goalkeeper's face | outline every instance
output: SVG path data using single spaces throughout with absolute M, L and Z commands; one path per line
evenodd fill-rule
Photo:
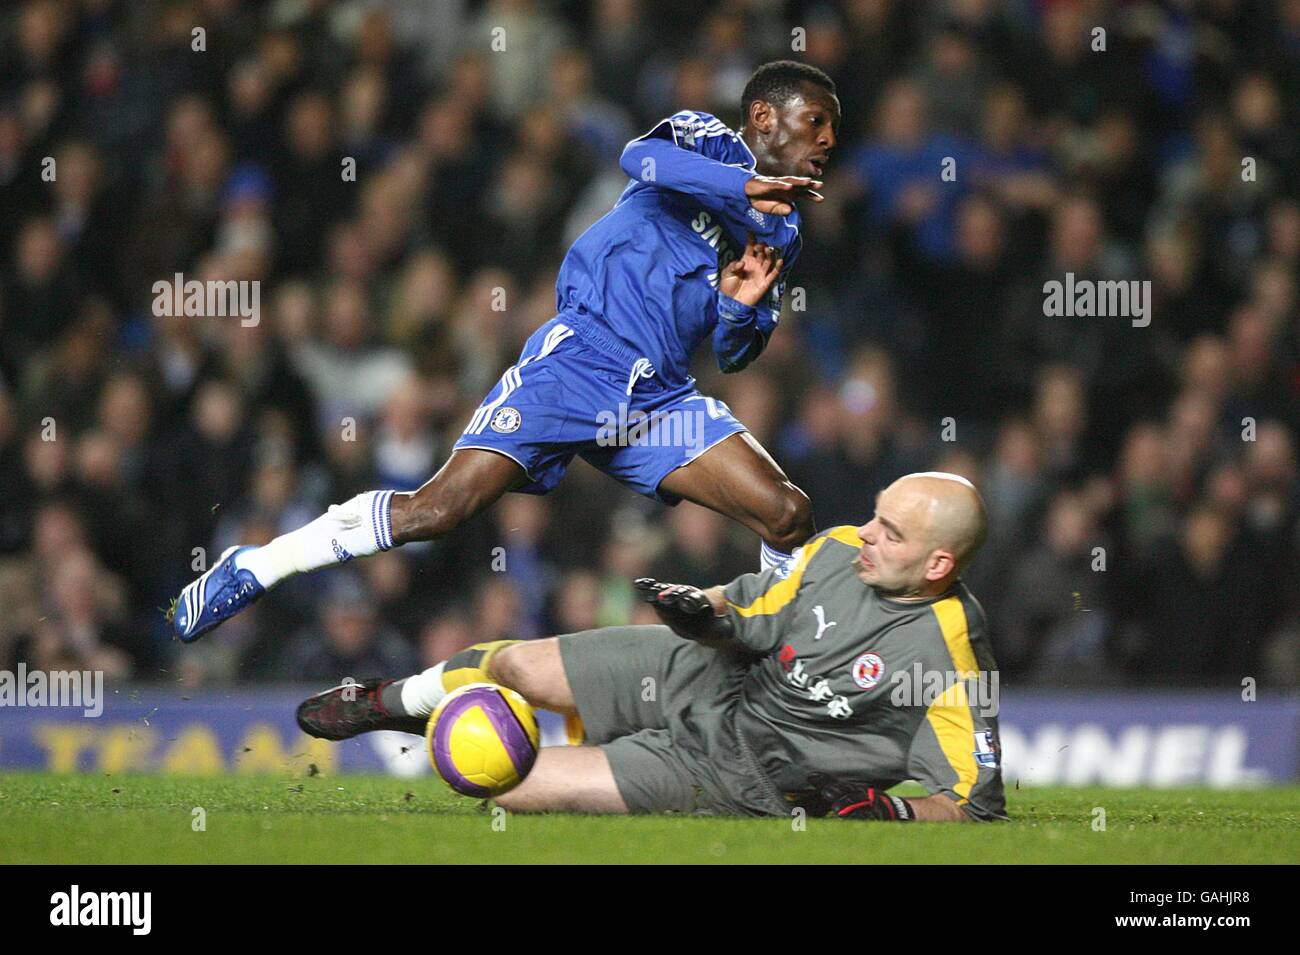
M 853 564 L 860 579 L 884 595 L 894 597 L 915 597 L 925 594 L 931 587 L 935 573 L 933 557 L 935 552 L 931 533 L 932 497 L 899 482 L 877 495 L 875 514 L 870 521 L 857 529 L 863 545 Z

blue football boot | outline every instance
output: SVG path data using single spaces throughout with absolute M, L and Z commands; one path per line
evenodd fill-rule
M 172 611 L 171 621 L 174 632 L 182 642 L 190 643 L 253 603 L 265 593 L 265 589 L 256 579 L 251 571 L 237 568 L 234 559 L 242 551 L 252 549 L 251 545 L 226 549 L 213 567 L 183 589 Z

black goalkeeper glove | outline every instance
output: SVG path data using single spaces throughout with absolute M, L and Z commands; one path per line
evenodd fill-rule
M 723 641 L 733 638 L 734 626 L 728 617 L 717 615 L 707 595 L 698 588 L 687 585 L 663 583 L 649 577 L 636 579 L 635 585 L 642 599 L 653 605 L 661 620 L 677 634 L 690 639 L 708 641 Z
M 816 789 L 819 800 L 829 807 L 829 811 L 840 818 L 851 819 L 873 819 L 885 821 L 915 821 L 915 811 L 906 799 L 888 794 L 874 787 L 863 788 L 843 783 L 824 774 L 817 773 L 809 775 L 809 783 Z

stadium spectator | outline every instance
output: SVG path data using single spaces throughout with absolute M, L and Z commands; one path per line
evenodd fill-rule
M 342 575 L 332 585 L 322 601 L 318 629 L 308 629 L 297 634 L 285 649 L 281 671 L 286 677 L 306 682 L 337 679 L 340 674 L 355 674 L 356 680 L 370 674 L 390 672 L 393 666 L 413 666 L 416 658 L 411 646 L 396 632 L 381 620 L 376 603 L 363 582 L 358 577 Z

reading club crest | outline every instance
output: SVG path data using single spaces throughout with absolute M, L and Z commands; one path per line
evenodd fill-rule
M 521 415 L 516 409 L 509 407 L 503 407 L 496 411 L 491 420 L 490 426 L 495 432 L 506 434 L 514 432 L 520 427 L 522 419 Z
M 877 685 L 883 677 L 885 672 L 885 665 L 882 658 L 874 652 L 868 652 L 857 658 L 852 665 L 852 677 L 856 685 L 863 689 L 870 689 Z

